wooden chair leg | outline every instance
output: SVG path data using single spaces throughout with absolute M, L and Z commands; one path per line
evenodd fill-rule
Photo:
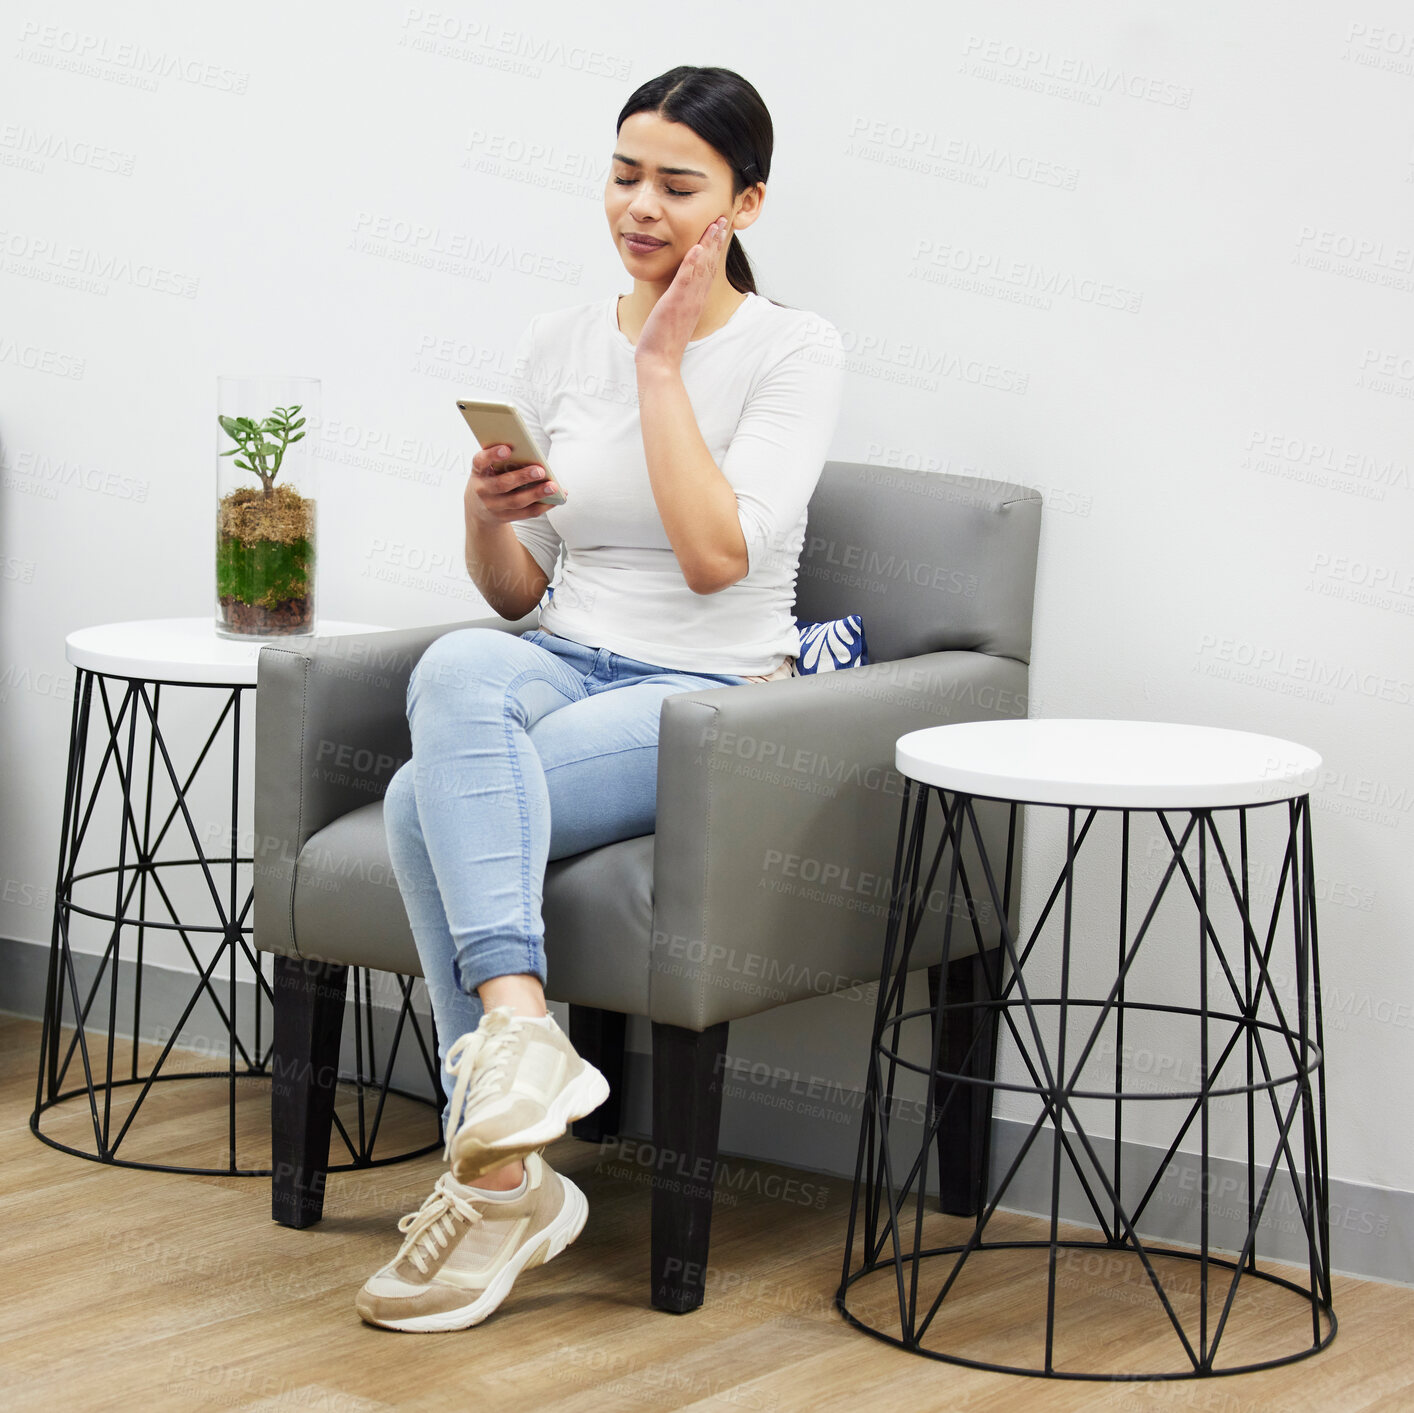
M 597 1110 L 572 1124 L 571 1133 L 575 1138 L 597 1143 L 616 1137 L 620 1130 L 627 1016 L 623 1013 L 570 1004 L 569 1009 L 569 1038 L 577 1053 L 603 1073 L 610 1086 L 610 1096 Z
M 960 1090 L 940 1123 L 937 1139 L 941 1212 L 953 1215 L 977 1216 L 986 1203 L 990 1160 L 992 1091 L 977 1085 L 957 1085 L 935 1080 L 934 1103 L 941 1108 L 953 1089 Z M 981 1009 L 945 1017 L 939 1060 L 943 1070 L 989 1079 L 994 1078 L 997 1032 L 995 1009 Z M 993 963 L 979 954 L 950 962 L 946 983 L 946 1002 L 952 1006 L 985 1001 L 991 994 L 985 968 Z M 931 1005 L 937 1007 L 943 984 L 941 964 L 927 969 Z M 978 1026 L 983 1032 L 969 1062 L 963 1063 Z
M 654 1021 L 652 1028 L 653 1091 L 652 1114 L 654 1162 L 651 1220 L 651 1303 L 656 1309 L 683 1314 L 700 1306 L 704 1298 L 729 1024 L 724 1021 L 700 1033 Z
M 277 956 L 274 963 L 274 984 L 271 1118 L 272 1128 L 272 1217 L 279 1224 L 305 1229 L 321 1219 L 327 1173 L 348 968 Z

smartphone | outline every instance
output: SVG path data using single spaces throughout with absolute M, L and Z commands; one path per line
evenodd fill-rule
M 512 456 L 502 463 L 502 469 L 512 469 L 530 464 L 543 465 L 547 473 L 552 474 L 533 438 L 514 404 L 497 401 L 457 400 L 457 405 L 473 434 L 483 448 L 504 444 L 512 447 Z M 566 498 L 561 491 L 540 498 L 538 504 L 563 505 Z

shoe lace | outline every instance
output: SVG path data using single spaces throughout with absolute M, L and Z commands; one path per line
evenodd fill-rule
M 495 1094 L 499 1078 L 513 1051 L 512 1039 L 522 1028 L 524 1022 L 508 1007 L 498 1007 L 484 1014 L 477 1030 L 463 1035 L 449 1047 L 444 1069 L 456 1079 L 449 1108 L 444 1157 L 450 1160 L 452 1139 L 460 1127 L 465 1114 L 483 1099 Z
M 452 1176 L 450 1172 L 442 1175 L 418 1210 L 407 1214 L 398 1221 L 398 1230 L 406 1235 L 396 1260 L 408 1255 L 421 1273 L 427 1273 L 427 1258 L 435 1258 L 441 1250 L 446 1249 L 456 1232 L 456 1215 L 473 1224 L 481 1223 L 483 1216 L 470 1201 L 450 1189 L 449 1184 Z

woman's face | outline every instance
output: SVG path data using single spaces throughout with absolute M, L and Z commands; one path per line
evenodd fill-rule
M 637 279 L 652 282 L 670 281 L 686 254 L 718 216 L 726 215 L 732 222 L 728 234 L 753 222 L 760 203 L 761 184 L 748 188 L 733 200 L 731 170 L 721 154 L 686 125 L 670 121 L 653 112 L 637 112 L 626 119 L 620 128 L 605 189 L 605 208 L 614 242 L 626 269 Z

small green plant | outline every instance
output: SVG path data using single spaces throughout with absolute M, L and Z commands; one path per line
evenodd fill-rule
M 295 420 L 302 407 L 298 405 L 278 407 L 259 424 L 247 417 L 218 416 L 219 424 L 238 445 L 219 455 L 237 457 L 235 466 L 259 476 L 266 496 L 272 494 L 274 482 L 287 448 L 304 437 L 305 418 Z
M 313 620 L 314 534 L 315 502 L 286 483 L 274 485 L 288 448 L 305 437 L 301 405 L 277 406 L 264 420 L 217 415 L 221 428 L 237 445 L 218 454 L 235 457 L 235 466 L 258 477 L 262 487 L 240 486 L 219 497 L 217 522 L 217 590 L 223 622 L 232 633 L 274 634 L 305 631 Z

